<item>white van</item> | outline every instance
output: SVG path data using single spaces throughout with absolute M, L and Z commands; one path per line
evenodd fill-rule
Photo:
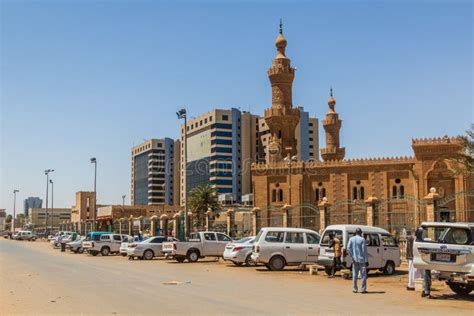
M 22 240 L 35 241 L 37 236 L 30 231 L 18 231 L 13 237 L 13 239 L 18 240 Z
M 254 262 L 265 264 L 268 269 L 274 271 L 281 270 L 287 265 L 298 265 L 308 263 L 316 263 L 318 258 L 319 250 L 320 235 L 316 232 L 312 230 L 300 228 L 267 227 L 261 229 L 255 239 L 252 255 L 251 257 Z
M 391 275 L 395 272 L 395 268 L 400 266 L 401 261 L 400 248 L 394 237 L 387 231 L 381 228 L 371 226 L 359 225 L 331 225 L 324 230 L 320 244 L 320 251 L 318 264 L 325 266 L 325 272 L 329 275 L 333 264 L 334 250 L 329 247 L 329 236 L 332 232 L 341 242 L 342 252 L 341 265 L 350 268 L 352 265 L 352 261 L 346 250 L 347 244 L 350 237 L 354 236 L 357 228 L 361 229 L 366 240 L 369 259 L 368 257 L 369 264 L 368 269 L 378 269 L 387 275 Z

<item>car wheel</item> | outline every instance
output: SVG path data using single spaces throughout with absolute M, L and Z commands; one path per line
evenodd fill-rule
M 393 275 L 395 271 L 395 266 L 393 262 L 392 261 L 388 261 L 385 266 L 384 270 L 384 274 L 387 275 Z
M 153 259 L 154 255 L 154 254 L 152 250 L 146 250 L 144 253 L 143 257 L 145 260 L 149 260 Z
M 102 247 L 101 251 L 100 251 L 102 256 L 108 256 L 110 253 L 110 248 L 108 247 Z
M 197 262 L 199 258 L 199 254 L 198 251 L 194 250 L 188 253 L 187 258 L 189 262 Z
M 325 266 L 324 268 L 325 272 L 328 276 L 331 275 L 332 271 L 332 267 L 330 266 Z
M 251 258 L 251 254 L 249 254 L 246 259 L 245 262 L 246 266 L 256 266 L 256 262 Z
M 91 255 L 93 256 L 97 256 L 98 254 L 98 252 L 96 251 L 90 251 Z
M 80 247 L 76 250 L 76 253 L 80 253 L 80 254 L 84 253 L 84 248 Z
M 180 263 L 183 263 L 184 262 L 186 258 L 184 257 L 175 257 L 176 261 Z
M 474 285 L 459 283 L 451 282 L 447 282 L 448 285 L 452 291 L 459 295 L 467 295 L 472 291 L 474 290 Z
M 270 267 L 272 271 L 279 271 L 283 270 L 286 264 L 284 258 L 280 256 L 276 256 L 272 257 L 269 263 Z

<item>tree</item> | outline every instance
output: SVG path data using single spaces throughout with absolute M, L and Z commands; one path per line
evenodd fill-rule
M 219 209 L 218 198 L 218 193 L 216 189 L 212 187 L 208 184 L 196 187 L 191 190 L 188 202 L 191 211 L 196 214 L 196 220 L 195 226 L 202 227 L 204 223 L 205 213 L 209 208 L 215 211 Z
M 7 216 L 5 222 L 5 230 L 11 230 L 11 225 L 13 216 L 10 214 L 8 215 Z
M 474 175 L 474 124 L 472 124 L 470 130 L 466 131 L 466 136 L 461 137 L 461 144 L 463 148 L 459 154 L 450 159 L 453 163 L 455 170 L 455 175 L 465 175 L 467 176 Z

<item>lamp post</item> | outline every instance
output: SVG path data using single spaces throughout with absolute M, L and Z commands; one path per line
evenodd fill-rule
M 96 186 L 97 168 L 97 159 L 94 157 L 90 159 L 90 161 L 93 165 L 94 163 L 94 202 L 93 217 L 93 221 L 92 228 L 91 230 L 95 231 L 96 229 L 96 211 L 97 209 L 96 204 L 97 200 L 96 193 Z
M 47 178 L 46 184 L 46 194 L 45 219 L 45 236 L 46 238 L 48 234 L 47 233 L 48 227 L 47 229 L 48 221 L 48 198 L 49 192 L 48 194 L 49 184 L 49 173 L 54 172 L 54 169 L 48 169 L 44 171 L 44 172 Z
M 284 160 L 288 165 L 288 173 L 289 181 L 288 179 L 289 185 L 289 194 L 288 203 L 291 207 L 291 172 L 292 162 L 293 162 L 297 161 L 298 157 L 296 155 L 291 157 L 289 156 L 285 157 Z
M 54 184 L 52 179 L 49 180 L 49 181 L 51 184 L 51 230 L 55 230 L 53 229 L 54 223 L 54 190 Z
M 178 119 L 184 119 L 184 176 L 185 180 L 184 195 L 184 237 L 186 239 L 188 235 L 188 215 L 187 190 L 188 186 L 187 175 L 187 114 L 186 109 L 183 108 L 177 112 L 176 112 Z
M 13 190 L 14 198 L 14 205 L 13 216 L 11 224 L 11 229 L 13 235 L 15 231 L 15 225 L 16 209 L 16 193 L 17 193 L 20 191 L 16 189 Z

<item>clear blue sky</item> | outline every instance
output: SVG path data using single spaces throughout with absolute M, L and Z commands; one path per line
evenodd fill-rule
M 312 2 L 284 1 L 204 2 L 183 2 L 129 1 L 1 1 L 1 192 L 0 207 L 12 211 L 14 189 L 20 189 L 17 206 L 22 210 L 22 200 L 28 196 L 45 197 L 45 169 L 54 167 L 55 207 L 69 207 L 74 204 L 75 191 L 93 189 L 93 168 L 88 159 L 94 156 L 98 158 L 98 203 L 121 203 L 122 194 L 130 195 L 130 148 L 148 138 L 178 137 L 178 123 L 174 112 L 185 104 L 192 117 L 216 107 L 235 107 L 261 114 L 271 101 L 270 89 L 266 71 L 275 55 L 274 41 L 277 35 L 279 17 L 283 18 L 285 35 L 288 41 L 287 54 L 298 69 L 294 85 L 294 104 L 303 106 L 313 115 L 322 118 L 326 112 L 329 87 L 333 86 L 337 103 L 336 108 L 343 120 L 342 139 L 348 157 L 411 155 L 411 138 L 463 134 L 473 120 L 472 48 L 473 8 L 471 1 L 330 1 Z M 321 145 L 325 145 L 321 127 Z

